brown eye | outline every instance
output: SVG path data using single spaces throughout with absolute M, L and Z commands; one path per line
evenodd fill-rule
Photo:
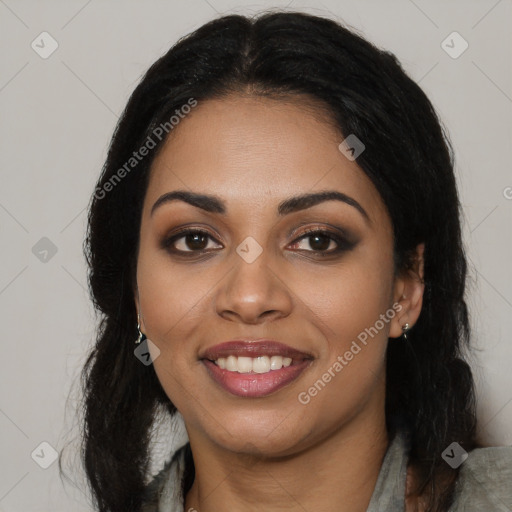
M 326 251 L 330 247 L 333 240 L 330 236 L 322 234 L 310 235 L 304 238 L 309 240 L 309 244 L 312 249 L 316 251 Z
M 191 253 L 195 252 L 200 253 L 212 249 L 208 246 L 208 242 L 212 240 L 216 241 L 208 232 L 196 229 L 188 229 L 179 232 L 164 240 L 163 247 L 172 252 L 177 253 Z
M 346 250 L 352 249 L 355 245 L 355 243 L 350 242 L 339 235 L 330 231 L 314 229 L 307 231 L 292 244 L 295 249 L 316 253 L 322 256 L 326 256 L 336 254 Z M 310 247 L 310 249 L 297 247 L 301 243 Z

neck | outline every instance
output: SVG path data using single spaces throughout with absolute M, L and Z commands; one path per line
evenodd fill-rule
M 382 417 L 380 422 L 354 423 L 336 431 L 320 442 L 295 455 L 279 458 L 259 458 L 252 455 L 233 453 L 189 434 L 195 467 L 195 480 L 185 499 L 185 510 L 197 510 L 203 512 L 229 510 L 233 512 L 280 511 L 295 512 L 309 510 L 320 512 L 366 512 L 374 489 L 388 444 L 385 422 Z

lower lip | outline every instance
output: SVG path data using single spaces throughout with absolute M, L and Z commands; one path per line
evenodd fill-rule
M 312 360 L 305 360 L 297 364 L 282 368 L 278 370 L 270 370 L 269 372 L 261 374 L 255 373 L 242 373 L 234 372 L 222 369 L 213 362 L 209 360 L 202 360 L 206 367 L 210 376 L 224 389 L 234 395 L 242 397 L 265 397 L 275 392 L 298 378 L 301 373 L 309 366 Z

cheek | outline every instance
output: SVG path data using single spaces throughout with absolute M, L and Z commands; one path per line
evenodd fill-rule
M 322 271 L 308 274 L 305 270 L 301 273 L 301 280 L 294 280 L 297 284 L 293 286 L 293 290 L 311 313 L 312 318 L 330 342 L 330 350 L 341 350 L 360 334 L 365 332 L 379 320 L 381 314 L 385 314 L 390 306 L 389 301 L 392 291 L 392 281 L 390 277 L 393 268 L 388 257 L 376 258 L 374 253 L 361 251 L 341 264 Z M 381 337 L 387 338 L 389 322 L 382 326 L 380 321 L 378 325 Z
M 189 272 L 181 265 L 172 264 L 171 260 L 160 250 L 146 249 L 140 251 L 137 269 L 137 281 L 139 292 L 140 306 L 144 319 L 144 324 L 148 337 L 158 344 L 161 349 L 172 343 L 174 339 L 180 339 L 177 333 L 187 324 L 198 315 L 198 310 L 202 307 L 203 301 L 207 300 L 207 293 L 213 284 L 209 284 L 208 274 L 199 271 Z
M 143 316 L 146 336 L 159 348 L 160 353 L 154 362 L 154 369 L 161 384 L 168 397 L 180 411 L 187 412 L 195 401 L 189 397 L 202 396 L 201 383 L 197 379 L 197 371 L 202 364 L 198 360 L 198 340 L 203 340 L 206 332 L 210 334 L 208 323 L 212 321 L 213 303 L 215 290 L 223 284 L 219 280 L 225 271 L 214 266 L 200 269 L 199 265 L 174 263 L 163 251 L 150 247 L 148 242 L 145 248 L 142 244 L 138 259 L 137 272 L 140 306 Z
M 186 279 L 183 272 L 171 267 L 170 263 L 158 250 L 142 249 L 142 243 L 137 268 L 137 282 L 139 293 L 140 307 L 143 319 L 143 326 L 146 336 L 158 347 L 160 354 L 154 361 L 154 367 L 158 377 L 170 399 L 177 405 L 176 401 L 178 397 L 174 395 L 180 384 L 182 377 L 175 380 L 175 376 L 181 376 L 195 358 L 192 345 L 187 343 L 190 325 L 195 321 L 190 319 L 196 316 L 194 312 L 200 302 L 202 290 L 198 290 L 194 280 Z
M 198 310 L 201 306 L 201 299 L 206 291 L 200 288 L 198 277 L 186 276 L 175 267 L 171 268 L 169 262 L 162 261 L 162 257 L 149 252 L 140 251 L 137 272 L 140 306 L 144 320 L 144 327 L 146 335 L 158 348 L 160 352 L 153 364 L 156 375 L 169 399 L 180 410 L 186 410 L 190 392 L 196 395 L 189 384 L 191 368 L 197 360 L 196 347 L 186 341 L 191 339 L 194 331 L 204 319 L 204 315 L 199 315 Z
M 310 401 L 315 402 L 319 416 L 326 414 L 325 422 L 335 410 L 341 415 L 348 410 L 356 410 L 366 398 L 372 395 L 371 390 L 384 383 L 385 360 L 389 329 L 396 312 L 390 306 L 392 261 L 389 255 L 371 251 L 363 252 L 344 264 L 330 270 L 328 277 L 316 275 L 314 279 L 303 279 L 297 292 L 304 301 L 314 321 L 326 340 L 313 380 L 307 383 L 315 397 Z M 303 389 L 306 393 L 310 396 L 308 389 Z

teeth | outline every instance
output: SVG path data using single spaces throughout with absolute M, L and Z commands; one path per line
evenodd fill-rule
M 255 358 L 247 357 L 238 357 L 231 355 L 226 358 L 218 358 L 215 362 L 220 368 L 235 372 L 244 373 L 266 373 L 272 370 L 278 370 L 284 367 L 290 366 L 292 362 L 292 358 L 279 356 L 260 356 Z
M 261 356 L 251 360 L 252 368 L 252 370 L 256 373 L 266 373 L 270 371 L 271 367 L 270 358 L 267 356 Z
M 272 356 L 270 360 L 270 369 L 275 370 L 280 369 L 283 365 L 283 357 L 281 356 Z
M 229 371 L 238 371 L 238 368 L 237 357 L 233 356 L 228 356 L 228 358 L 226 360 L 226 369 Z
M 252 358 L 248 357 L 238 357 L 237 366 L 239 367 L 237 368 L 239 373 L 248 373 L 252 371 L 253 365 Z

